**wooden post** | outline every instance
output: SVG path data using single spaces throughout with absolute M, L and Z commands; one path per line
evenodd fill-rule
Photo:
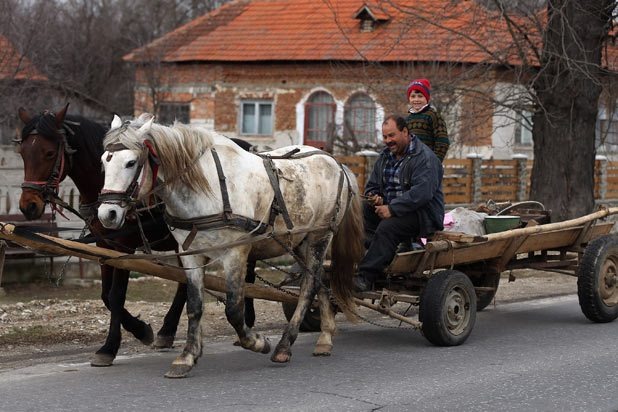
M 598 196 L 597 201 L 602 201 L 606 199 L 607 193 L 608 182 L 607 169 L 608 160 L 606 156 L 601 155 L 597 155 L 595 159 L 595 166 L 597 166 L 595 172 L 595 176 L 598 180 L 597 179 L 598 189 Z
M 0 240 L 0 296 L 4 296 L 6 293 L 2 287 L 2 278 L 4 269 L 5 257 L 7 247 L 7 243 L 3 240 Z
M 527 163 L 528 157 L 524 154 L 513 154 L 512 159 L 516 161 L 516 166 L 518 186 L 516 201 L 523 201 L 528 200 L 527 187 L 528 182 Z
M 471 159 L 472 163 L 472 177 L 471 200 L 470 204 L 476 205 L 481 202 L 482 198 L 482 193 L 481 189 L 482 185 L 482 155 L 477 153 L 471 153 L 467 155 L 467 159 Z

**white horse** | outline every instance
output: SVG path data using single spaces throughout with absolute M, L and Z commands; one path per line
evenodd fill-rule
M 336 304 L 345 312 L 351 308 L 354 265 L 361 259 L 363 251 L 363 221 L 356 180 L 350 171 L 326 153 L 307 146 L 293 146 L 258 155 L 244 151 L 226 137 L 199 127 L 177 124 L 167 127 L 148 121 L 134 127 L 115 117 L 105 140 L 106 152 L 101 156 L 106 176 L 98 216 L 105 227 L 114 228 L 122 226 L 134 200 L 142 199 L 156 191 L 165 204 L 173 235 L 186 252 L 181 258 L 187 271 L 188 287 L 187 311 L 189 320 L 187 342 L 184 351 L 174 361 L 166 377 L 185 377 L 202 353 L 201 329 L 203 270 L 199 268 L 209 259 L 222 263 L 227 285 L 226 317 L 237 333 L 242 347 L 260 353 L 270 353 L 270 345 L 267 339 L 249 329 L 244 322 L 244 275 L 247 259 L 264 259 L 293 253 L 306 271 L 301 283 L 299 302 L 293 315 L 271 357 L 272 362 L 287 363 L 291 356 L 290 348 L 297 336 L 300 323 L 317 292 L 321 316 L 321 331 L 313 355 L 330 355 L 335 324 L 328 290 L 321 284 L 324 277 L 323 261 L 331 240 L 332 270 L 328 281 Z

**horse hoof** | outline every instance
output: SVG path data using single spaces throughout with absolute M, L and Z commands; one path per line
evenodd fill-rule
M 271 357 L 271 361 L 277 363 L 287 363 L 289 362 L 291 357 L 291 353 L 287 352 L 275 352 Z
M 167 378 L 174 379 L 183 378 L 187 377 L 187 376 L 189 372 L 192 368 L 191 366 L 185 365 L 174 364 L 170 369 L 164 376 Z
M 169 349 L 173 348 L 173 345 L 175 337 L 173 336 L 167 336 L 157 335 L 152 345 L 154 349 Z
M 107 367 L 112 365 L 115 358 L 115 356 L 110 354 L 100 353 L 95 353 L 90 363 L 92 367 Z
M 313 352 L 313 356 L 331 356 L 332 346 L 333 345 L 327 345 L 324 344 L 320 345 L 316 345 Z
M 265 354 L 266 354 L 270 353 L 271 349 L 271 347 L 270 342 L 268 338 L 265 338 L 264 341 L 264 345 L 260 353 Z
M 233 342 L 233 346 L 237 346 L 240 347 L 242 346 L 239 339 L 237 339 Z
M 146 324 L 145 331 L 145 335 L 140 339 L 139 339 L 143 344 L 148 346 L 149 345 L 153 344 L 154 338 L 154 336 L 152 328 L 150 324 Z

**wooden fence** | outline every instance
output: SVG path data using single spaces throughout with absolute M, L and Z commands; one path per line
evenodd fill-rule
M 524 157 L 505 160 L 500 160 L 476 158 L 458 159 L 445 159 L 444 164 L 443 188 L 446 205 L 474 205 L 491 199 L 498 202 L 528 200 L 529 196 L 532 161 Z M 618 201 L 618 162 L 611 162 L 603 158 L 598 158 L 595 164 L 595 184 L 594 193 L 596 201 Z M 348 156 L 337 158 L 349 167 L 357 177 L 359 186 L 363 187 L 372 169 L 376 158 L 369 156 Z

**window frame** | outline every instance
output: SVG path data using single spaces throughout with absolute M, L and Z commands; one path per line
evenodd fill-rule
M 345 131 L 351 131 L 354 135 L 359 145 L 370 144 L 374 144 L 378 142 L 378 132 L 376 128 L 377 105 L 374 99 L 368 94 L 364 92 L 356 92 L 348 98 L 344 107 L 343 120 L 344 118 L 344 139 L 345 137 Z M 368 128 L 364 130 L 360 129 L 355 129 L 353 124 L 348 126 L 348 116 L 352 117 L 352 119 L 356 119 L 355 112 L 360 111 L 362 111 L 362 118 L 367 121 L 365 122 Z M 363 97 L 367 99 L 363 103 L 371 102 L 371 106 L 362 104 L 353 105 L 355 99 L 360 97 Z M 361 130 L 363 137 L 360 140 L 357 134 L 357 130 Z M 371 113 L 371 119 L 364 114 Z
M 304 104 L 304 111 L 305 115 L 303 132 L 304 144 L 313 146 L 327 150 L 332 145 L 331 136 L 329 137 L 330 129 L 336 127 L 336 118 L 337 104 L 332 94 L 324 90 L 319 90 L 312 93 L 307 99 Z M 325 108 L 329 119 L 326 119 L 325 129 L 311 128 L 311 111 L 315 109 L 321 109 Z M 321 95 L 325 95 L 331 98 L 329 102 L 316 101 L 311 99 L 316 99 Z M 310 137 L 309 134 L 316 132 L 321 132 L 320 135 Z
M 240 104 L 239 134 L 245 136 L 260 136 L 264 137 L 273 135 L 274 131 L 274 101 L 269 99 L 242 99 Z M 244 132 L 245 105 L 248 105 L 253 104 L 255 110 L 254 115 L 255 125 L 254 132 Z M 261 124 L 260 115 L 260 106 L 270 106 L 270 133 L 259 133 Z
M 514 142 L 516 146 L 525 147 L 529 147 L 533 146 L 533 130 L 532 132 L 533 119 L 532 121 L 533 114 L 531 111 L 523 109 L 525 110 L 518 111 L 516 115 L 516 120 L 514 134 Z
M 160 102 L 158 106 L 158 112 L 157 121 L 162 124 L 167 125 L 167 124 L 171 125 L 174 121 L 178 121 L 184 124 L 189 124 L 191 120 L 191 107 L 190 103 L 184 102 L 169 102 Z M 162 111 L 166 109 L 168 110 L 174 108 L 174 119 L 170 121 L 166 121 L 166 120 L 162 115 Z M 178 113 L 186 109 L 186 118 L 178 119 Z

